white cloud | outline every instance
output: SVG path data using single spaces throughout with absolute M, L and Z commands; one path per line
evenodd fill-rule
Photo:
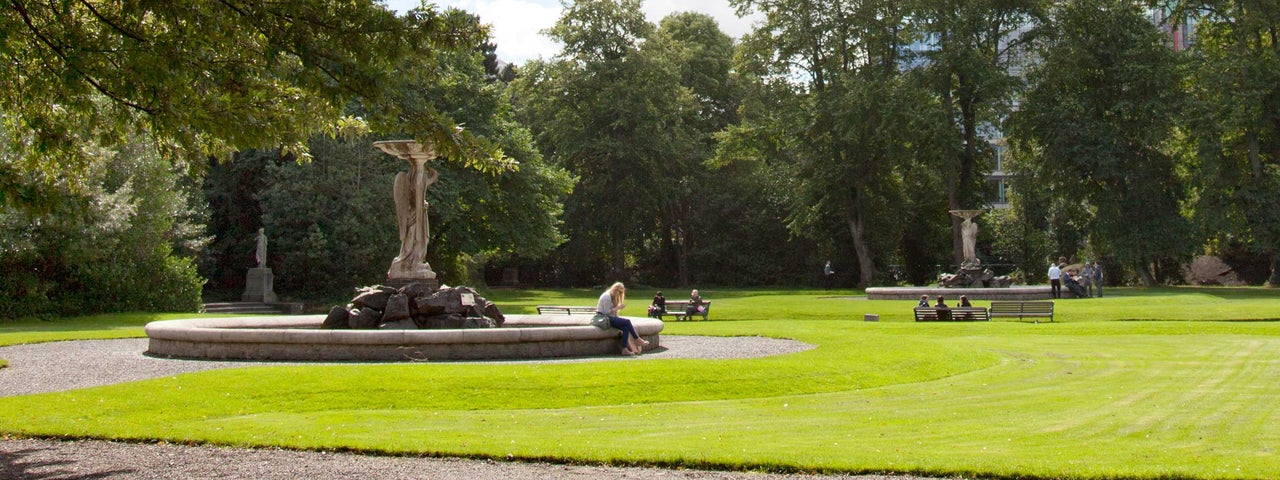
M 497 52 L 500 59 L 518 64 L 534 58 L 550 58 L 559 52 L 560 45 L 538 32 L 553 26 L 560 16 L 562 8 L 558 0 L 437 0 L 432 2 L 440 8 L 454 7 L 472 12 L 480 16 L 482 22 L 491 25 L 491 34 L 497 46 Z M 673 12 L 694 11 L 709 14 L 719 22 L 722 30 L 730 36 L 738 38 L 749 31 L 754 18 L 738 18 L 727 0 L 646 0 L 642 8 L 648 20 L 656 24 L 664 17 Z M 419 5 L 419 0 L 385 0 L 387 5 L 400 13 Z

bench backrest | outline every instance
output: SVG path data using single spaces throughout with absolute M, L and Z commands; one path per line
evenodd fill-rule
M 595 314 L 596 310 L 595 307 L 580 306 L 543 306 L 537 306 L 537 310 L 540 315 L 555 314 L 562 314 L 566 315 L 579 314 Z
M 1054 303 L 1041 301 L 1020 302 L 1016 301 L 992 301 L 990 309 L 991 313 L 1023 313 L 1028 314 L 1037 313 L 1052 314 L 1054 309 Z
M 914 307 L 914 314 L 917 320 L 925 319 L 932 320 L 940 317 L 954 319 L 958 318 L 963 319 L 989 319 L 986 307 L 950 307 L 946 308 L 930 307 Z M 939 315 L 939 311 L 947 313 Z
M 687 308 L 690 302 L 687 300 L 681 300 L 677 301 L 667 301 L 666 304 L 668 311 L 673 311 L 678 310 L 682 311 Z M 703 300 L 702 304 L 708 311 L 711 305 L 711 301 Z

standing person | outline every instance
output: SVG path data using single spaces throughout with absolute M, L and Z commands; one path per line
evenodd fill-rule
M 617 282 L 599 296 L 596 316 L 592 320 L 593 325 L 602 328 L 611 327 L 621 332 L 620 338 L 623 355 L 634 355 L 641 352 L 644 346 L 648 346 L 650 342 L 641 339 L 635 330 L 630 320 L 618 316 L 618 312 L 625 307 L 625 287 L 623 283 Z M 602 321 L 599 317 L 604 317 Z
M 824 270 L 824 290 L 830 290 L 831 283 L 831 279 L 835 272 L 831 261 L 829 260 L 825 263 Z
M 649 316 L 651 317 L 660 319 L 662 314 L 666 313 L 666 300 L 661 291 L 657 291 L 652 303 L 649 308 Z
M 1062 272 L 1058 265 L 1052 262 L 1047 272 L 1050 283 L 1052 294 L 1052 298 L 1061 298 L 1061 278 Z
M 1080 282 L 1088 297 L 1092 298 L 1094 295 L 1093 291 L 1094 277 L 1094 271 L 1091 262 L 1086 260 L 1083 265 L 1083 268 L 1080 277 Z
M 1098 298 L 1103 298 L 1102 290 L 1102 286 L 1104 282 L 1104 276 L 1103 269 L 1099 261 L 1095 261 L 1093 265 L 1093 283 L 1096 288 Z
M 701 315 L 702 309 L 703 301 L 699 294 L 698 289 L 692 290 L 690 300 L 686 308 L 686 318 L 692 319 L 692 315 Z

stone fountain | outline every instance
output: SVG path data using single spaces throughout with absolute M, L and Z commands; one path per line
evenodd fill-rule
M 990 270 L 982 267 L 981 262 L 976 255 L 976 240 L 979 229 L 973 218 L 985 212 L 985 210 L 949 210 L 950 215 L 963 219 L 961 226 L 963 260 L 957 273 L 944 273 L 939 276 L 939 285 L 950 288 L 961 287 L 974 288 L 1009 287 L 1012 281 L 1006 276 L 997 276 Z
M 414 361 L 549 358 L 618 354 L 619 331 L 591 326 L 590 315 L 504 315 L 495 306 L 466 287 L 442 287 L 426 259 L 430 231 L 425 190 L 438 179 L 438 173 L 426 164 L 437 156 L 433 148 L 411 140 L 375 141 L 374 147 L 409 163 L 409 171 L 396 174 L 393 191 L 401 246 L 387 273 L 387 285 L 363 288 L 347 307 L 333 307 L 328 315 L 219 318 L 199 318 L 148 323 L 149 355 L 184 358 L 313 361 Z M 658 349 L 662 321 L 647 318 L 630 318 L 638 334 Z
M 943 296 L 951 301 L 962 295 L 972 300 L 1032 300 L 1052 298 L 1048 286 L 1031 286 L 1011 287 L 1011 279 L 1007 276 L 996 276 L 990 269 L 984 268 L 976 254 L 976 242 L 979 229 L 973 219 L 986 211 L 984 210 L 949 210 L 950 214 L 962 219 L 961 229 L 963 260 L 957 272 L 939 274 L 938 287 L 872 287 L 866 289 L 868 298 L 874 300 L 906 300 L 917 301 L 923 294 L 933 299 Z

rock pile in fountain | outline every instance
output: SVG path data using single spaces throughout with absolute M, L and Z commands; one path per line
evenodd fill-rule
M 981 262 L 976 260 L 967 261 L 962 264 L 959 271 L 953 274 L 945 273 L 939 275 L 939 284 L 944 287 L 951 288 L 963 287 L 972 288 L 1009 288 L 1013 281 L 1007 276 L 996 276 L 992 271 L 981 266 Z
M 401 288 L 375 286 L 362 288 L 347 306 L 336 306 L 331 309 L 322 326 L 327 329 L 438 329 L 493 328 L 501 326 L 506 319 L 496 305 L 477 294 L 473 289 L 463 286 L 453 287 L 443 286 L 433 292 L 427 284 L 413 283 Z

